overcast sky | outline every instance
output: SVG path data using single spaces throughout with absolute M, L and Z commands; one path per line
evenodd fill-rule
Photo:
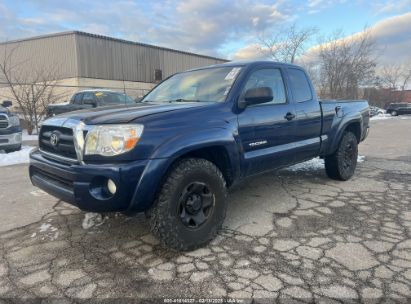
M 10 40 L 69 30 L 77 30 L 147 43 L 231 59 L 242 59 L 259 56 L 253 47 L 259 35 L 268 34 L 278 28 L 295 22 L 298 27 L 318 27 L 320 35 L 328 35 L 339 28 L 349 35 L 361 31 L 366 25 L 372 29 L 377 40 L 383 61 L 411 59 L 411 0 L 383 1 L 351 0 L 268 1 L 262 0 L 189 0 L 185 1 L 169 0 L 146 1 L 82 0 L 71 1 L 39 0 L 0 0 L 0 41 Z

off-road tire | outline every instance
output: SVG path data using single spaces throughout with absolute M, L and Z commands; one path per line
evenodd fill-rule
M 187 158 L 176 163 L 171 169 L 153 206 L 147 213 L 149 220 L 152 234 L 157 237 L 164 246 L 180 251 L 192 250 L 204 245 L 213 239 L 222 225 L 226 214 L 226 202 L 227 192 L 225 179 L 219 169 L 212 163 L 204 159 L 194 158 Z M 184 225 L 178 210 L 181 200 L 182 194 L 186 186 L 193 182 L 205 183 L 208 184 L 214 201 L 212 212 L 204 223 L 196 229 L 191 229 Z
M 325 157 L 325 168 L 327 176 L 332 179 L 338 180 L 345 181 L 349 179 L 353 176 L 357 164 L 358 150 L 358 144 L 356 136 L 351 132 L 345 131 L 341 139 L 337 149 L 333 154 Z

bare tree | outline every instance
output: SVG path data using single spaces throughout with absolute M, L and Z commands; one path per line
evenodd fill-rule
M 378 91 L 379 98 L 375 98 L 375 103 L 377 103 L 381 106 L 385 106 L 389 103 L 394 102 L 403 102 L 405 97 L 405 92 L 409 83 L 411 82 L 411 72 L 410 63 L 395 63 L 383 66 L 377 73 L 377 75 L 375 78 L 375 90 Z
M 63 97 L 65 94 L 56 92 L 56 87 L 58 80 L 57 65 L 50 65 L 47 67 L 39 67 L 34 64 L 28 59 L 18 61 L 16 53 L 18 46 L 10 48 L 5 44 L 3 55 L 0 61 L 0 80 L 4 85 L 2 92 L 6 86 L 8 93 L 2 97 L 14 99 L 18 106 L 24 119 L 28 124 L 28 133 L 31 134 L 34 128 L 38 133 L 40 121 L 46 116 L 47 106 L 52 103 Z
M 317 68 L 319 81 L 319 90 L 321 98 L 344 99 L 355 99 L 359 97 L 360 87 L 366 84 L 373 79 L 374 74 L 377 61 L 375 54 L 375 42 L 369 30 L 366 29 L 362 32 L 345 38 L 343 34 L 340 30 L 326 40 L 319 44 Z
M 404 91 L 411 80 L 411 62 L 406 64 L 402 63 L 386 65 L 382 67 L 381 71 L 378 74 L 379 83 L 383 88 L 387 88 L 393 90 L 397 90 Z
M 259 37 L 259 51 L 264 55 L 270 57 L 274 60 L 277 61 L 293 63 L 305 52 L 306 46 L 310 39 L 317 33 L 318 29 L 313 27 L 298 29 L 295 23 L 289 27 L 280 29 L 269 37 Z

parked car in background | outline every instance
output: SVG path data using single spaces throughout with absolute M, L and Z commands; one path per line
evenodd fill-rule
M 103 106 L 121 105 L 128 104 L 132 104 L 136 102 L 133 98 L 123 93 L 109 90 L 84 90 L 74 94 L 68 103 L 52 104 L 47 107 L 47 116 L 49 117 L 64 113 L 79 110 L 90 109 Z
M 385 111 L 382 109 L 378 107 L 372 106 L 370 106 L 370 117 L 377 116 L 377 115 L 381 115 L 385 114 Z
M 396 116 L 406 114 L 411 114 L 411 103 L 391 103 L 388 107 L 386 111 L 386 113 L 393 115 L 391 116 Z
M 0 150 L 5 150 L 7 153 L 21 150 L 22 142 L 22 129 L 20 125 L 20 120 L 18 116 L 10 111 L 8 108 L 12 105 L 12 101 L 4 101 L 0 106 Z

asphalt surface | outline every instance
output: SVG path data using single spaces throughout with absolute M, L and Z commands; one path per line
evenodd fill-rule
M 165 299 L 238 298 L 243 302 L 272 303 L 274 299 L 288 303 L 293 299 L 296 303 L 313 301 L 328 302 L 405 303 L 411 300 L 411 141 L 411 120 L 396 118 L 372 122 L 372 129 L 368 139 L 360 145 L 360 154 L 365 156 L 365 160 L 359 164 L 355 177 L 345 183 L 329 180 L 322 169 L 303 167 L 294 171 L 284 170 L 251 179 L 232 191 L 229 198 L 229 207 L 224 228 L 210 245 L 192 252 L 178 253 L 162 248 L 149 232 L 148 224 L 144 216 L 128 217 L 112 214 L 101 223 L 88 229 L 81 227 L 86 214 L 31 186 L 27 174 L 27 165 L 0 167 L 0 300 L 47 298 L 70 301 L 81 299 L 155 299 L 162 303 Z

